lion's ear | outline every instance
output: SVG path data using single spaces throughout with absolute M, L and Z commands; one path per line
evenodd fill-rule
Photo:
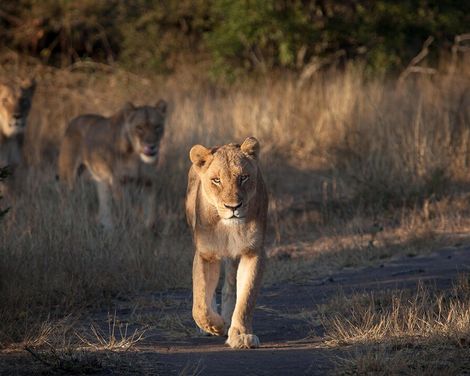
M 210 149 L 207 148 L 201 145 L 196 145 L 191 148 L 191 149 L 189 154 L 191 162 L 196 166 L 200 168 L 204 167 L 206 165 L 211 161 L 213 157 Z
M 118 114 L 123 117 L 126 122 L 129 122 L 134 115 L 134 112 L 136 108 L 132 103 L 133 102 L 126 102 L 122 108 L 122 109 Z
M 125 120 L 128 122 L 131 117 L 133 113 L 136 108 L 131 102 L 126 102 L 123 107 L 121 111 L 122 115 L 123 115 Z
M 166 115 L 167 111 L 167 102 L 165 100 L 161 99 L 160 99 L 155 106 L 156 109 L 164 116 Z
M 240 147 L 242 152 L 247 155 L 256 159 L 258 158 L 260 149 L 260 145 L 257 139 L 253 137 L 247 137 Z

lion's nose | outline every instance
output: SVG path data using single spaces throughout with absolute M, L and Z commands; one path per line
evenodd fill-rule
M 235 204 L 229 204 L 231 205 L 224 204 L 224 206 L 228 209 L 232 209 L 230 210 L 234 211 L 236 210 L 242 206 L 242 202 L 240 201 L 239 203 Z

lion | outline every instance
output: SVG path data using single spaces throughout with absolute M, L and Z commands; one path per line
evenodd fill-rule
M 22 149 L 24 133 L 36 86 L 35 79 L 27 79 L 15 83 L 11 82 L 6 82 L 0 83 L 0 166 L 9 166 L 13 169 L 22 163 Z
M 156 198 L 155 185 L 159 160 L 160 146 L 164 133 L 167 114 L 167 103 L 161 99 L 155 106 L 146 106 L 136 107 L 131 103 L 127 103 L 122 110 L 110 117 L 105 117 L 93 114 L 82 115 L 75 118 L 69 123 L 60 147 L 58 164 L 59 178 L 72 190 L 79 171 L 83 167 L 89 172 L 96 184 L 99 202 L 98 221 L 105 229 L 112 229 L 114 224 L 111 213 L 111 194 L 116 198 L 122 198 L 121 187 L 128 182 L 136 182 L 143 185 L 145 189 L 145 207 L 146 213 L 145 223 L 147 227 L 155 226 Z
M 186 201 L 186 217 L 192 233 L 195 250 L 193 265 L 193 303 L 192 314 L 197 325 L 204 331 L 213 335 L 228 335 L 227 344 L 233 348 L 254 348 L 260 345 L 258 337 L 253 333 L 252 322 L 256 299 L 260 286 L 266 257 L 263 245 L 265 237 L 267 217 L 268 195 L 258 162 L 260 146 L 258 141 L 253 137 L 249 137 L 240 145 L 234 143 L 210 149 L 200 145 L 193 146 L 189 154 L 192 165 L 189 171 Z M 221 314 L 217 313 L 217 307 L 215 303 L 215 290 L 218 283 L 221 260 L 225 268 L 224 285 L 222 289 L 222 299 Z

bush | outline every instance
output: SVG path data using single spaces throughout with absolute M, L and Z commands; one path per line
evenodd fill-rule
M 430 35 L 435 38 L 436 51 L 451 44 L 455 35 L 469 32 L 470 16 L 470 3 L 455 0 L 431 1 L 412 0 L 397 2 L 391 0 L 371 1 L 296 0 L 287 2 L 279 0 L 209 0 L 185 1 L 167 0 L 162 1 L 146 0 L 124 2 L 113 0 L 103 2 L 85 1 L 20 0 L 16 2 L 3 2 L 0 6 L 0 37 L 9 48 L 38 57 L 50 64 L 65 66 L 79 59 L 89 58 L 98 61 L 112 63 L 116 61 L 133 70 L 148 69 L 161 72 L 172 68 L 181 61 L 192 63 L 207 57 L 215 72 L 230 74 L 255 70 L 264 71 L 276 68 L 300 70 L 318 57 L 334 56 L 339 52 L 347 59 L 362 58 L 372 71 L 387 72 L 403 67 Z

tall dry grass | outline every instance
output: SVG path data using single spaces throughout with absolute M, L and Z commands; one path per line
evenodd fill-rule
M 117 69 L 91 64 L 74 65 L 70 70 L 56 70 L 30 62 L 19 62 L 15 56 L 6 56 L 0 68 L 1 75 L 35 75 L 38 85 L 25 144 L 25 154 L 30 166 L 16 182 L 17 194 L 9 198 L 12 209 L 0 226 L 0 245 L 2 256 L 0 267 L 0 341 L 2 345 L 20 341 L 36 330 L 42 318 L 65 315 L 81 307 L 107 304 L 114 298 L 137 291 L 189 286 L 192 254 L 191 240 L 185 225 L 183 208 L 189 148 L 196 143 L 212 145 L 241 140 L 250 135 L 256 136 L 262 144 L 262 166 L 271 191 L 270 220 L 267 247 L 273 261 L 266 280 L 290 278 L 297 273 L 323 273 L 335 267 L 358 264 L 403 252 L 455 242 L 454 234 L 466 232 L 469 227 L 467 198 L 465 188 L 468 182 L 470 73 L 464 65 L 449 76 L 444 68 L 438 76 L 410 78 L 401 89 L 386 79 L 369 79 L 357 65 L 316 75 L 308 82 L 291 77 L 273 77 L 253 82 L 241 82 L 230 87 L 208 83 L 191 69 L 182 70 L 170 77 L 139 77 Z M 62 194 L 55 177 L 57 148 L 68 120 L 79 114 L 90 111 L 110 116 L 129 100 L 138 104 L 155 103 L 160 97 L 169 100 L 171 107 L 165 139 L 164 161 L 158 188 L 158 226 L 156 236 L 142 228 L 140 213 L 128 205 L 117 208 L 118 225 L 112 233 L 103 233 L 94 223 L 97 200 L 93 185 L 84 179 L 71 195 Z M 139 192 L 134 192 L 134 204 L 139 204 Z
M 424 374 L 428 375 L 443 374 L 460 375 L 468 371 L 470 350 L 470 281 L 468 275 L 462 275 L 455 282 L 451 291 L 437 291 L 431 287 L 420 284 L 414 293 L 404 290 L 373 292 L 349 296 L 340 296 L 321 308 L 323 315 L 322 321 L 326 331 L 327 343 L 333 346 L 355 345 L 359 346 L 350 358 L 343 359 L 339 364 L 338 373 L 376 374 L 399 375 Z

